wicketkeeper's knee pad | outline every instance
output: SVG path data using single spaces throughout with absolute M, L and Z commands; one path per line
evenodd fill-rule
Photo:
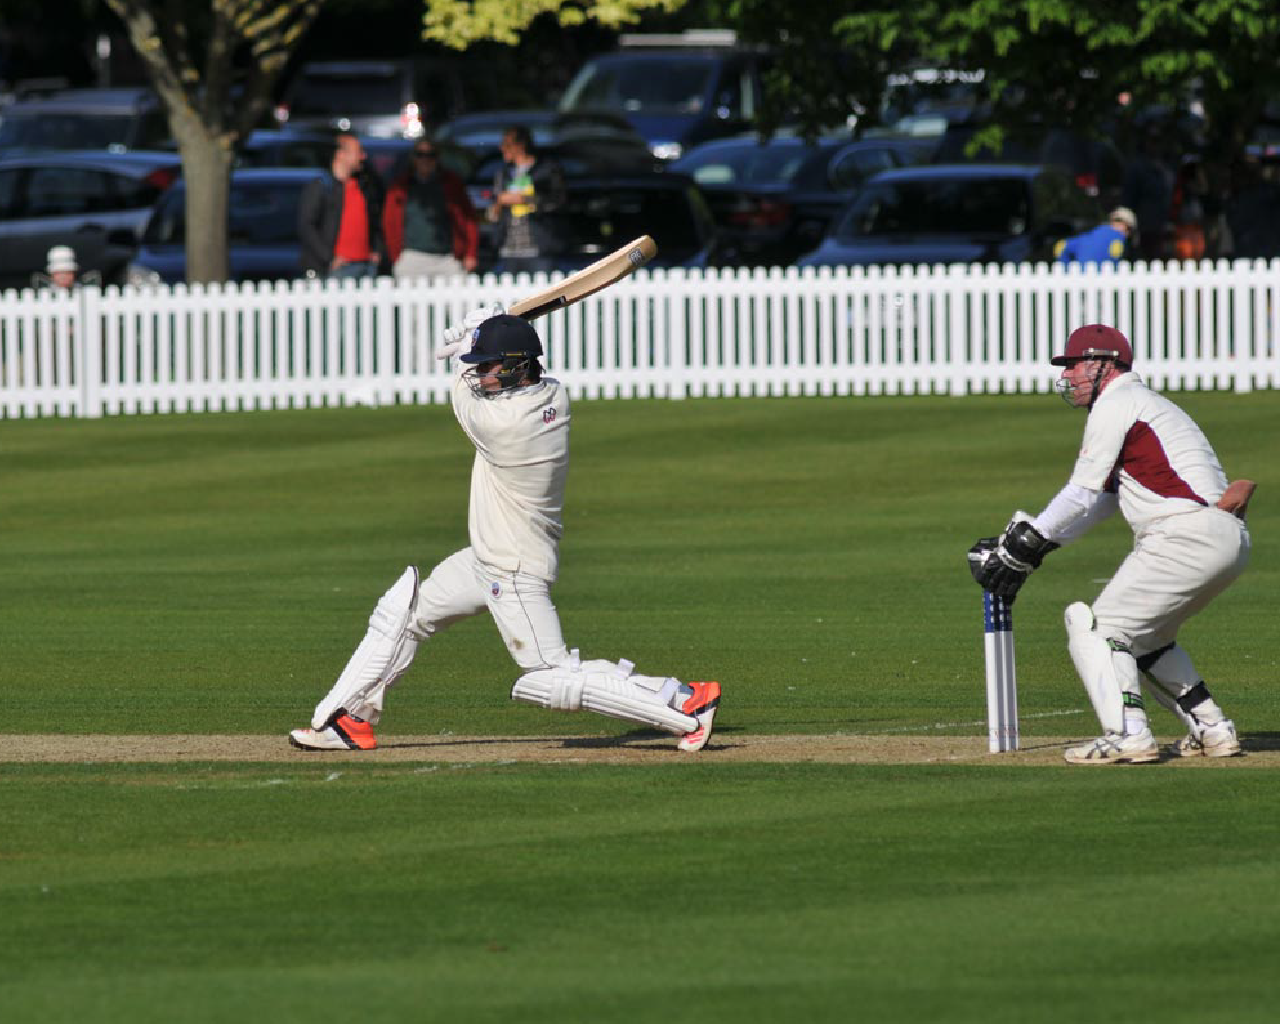
M 697 720 L 670 707 L 669 702 L 680 685 L 676 679 L 633 674 L 633 663 L 623 660 L 617 663 L 604 660 L 580 661 L 576 649 L 563 664 L 526 673 L 517 680 L 512 689 L 511 698 L 553 710 L 570 711 L 586 710 L 652 726 L 681 735 L 697 729 Z
M 418 596 L 419 574 L 416 567 L 410 566 L 378 602 L 370 616 L 368 630 L 328 695 L 316 706 L 311 726 L 319 730 L 339 707 L 354 713 L 376 690 L 384 689 L 407 669 L 416 651 L 417 641 L 406 631 L 416 612 Z
M 1097 623 L 1092 609 L 1081 601 L 1067 607 L 1064 617 L 1068 638 L 1068 645 L 1074 664 L 1104 730 L 1123 733 L 1125 693 L 1131 694 L 1134 699 L 1140 699 L 1140 686 L 1136 663 L 1125 637 L 1104 637 L 1097 630 Z

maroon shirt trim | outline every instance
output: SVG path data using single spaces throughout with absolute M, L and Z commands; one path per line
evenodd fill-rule
M 1196 493 L 1172 467 L 1157 435 L 1147 422 L 1137 421 L 1126 434 L 1117 463 L 1116 471 L 1122 469 L 1147 489 L 1160 496 L 1170 498 L 1185 498 L 1206 507 L 1208 502 Z

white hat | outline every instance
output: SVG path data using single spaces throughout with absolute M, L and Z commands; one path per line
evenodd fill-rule
M 1113 210 L 1109 216 L 1109 220 L 1122 222 L 1130 231 L 1136 230 L 1137 224 L 1135 215 L 1131 209 L 1121 206 Z
M 74 272 L 79 269 L 73 249 L 65 245 L 59 245 L 51 248 L 47 254 L 47 273 L 51 274 L 66 271 Z

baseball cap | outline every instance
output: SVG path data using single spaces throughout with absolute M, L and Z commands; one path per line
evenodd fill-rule
M 1121 206 L 1111 211 L 1109 215 L 1109 220 L 1122 222 L 1131 231 L 1135 231 L 1137 227 L 1136 217 L 1133 211 L 1127 207 Z
M 56 245 L 49 249 L 47 255 L 47 272 L 52 273 L 64 271 L 77 271 L 78 267 L 73 249 L 66 245 Z
M 503 314 L 485 319 L 472 333 L 472 349 L 459 357 L 462 362 L 472 364 L 495 361 L 510 357 L 540 357 L 543 352 L 541 341 L 531 324 L 518 316 Z
M 1052 365 L 1067 366 L 1079 361 L 1097 358 L 1111 358 L 1119 365 L 1128 368 L 1132 365 L 1133 355 L 1130 343 L 1120 331 L 1108 325 L 1094 324 L 1078 328 L 1069 336 L 1065 351 L 1049 360 Z

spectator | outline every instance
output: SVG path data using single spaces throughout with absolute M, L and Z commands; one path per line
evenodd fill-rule
M 1202 260 L 1206 253 L 1205 200 L 1209 190 L 1209 183 L 1202 163 L 1198 157 L 1190 157 L 1184 161 L 1178 172 L 1175 183 L 1171 214 L 1173 225 L 1172 249 L 1174 257 L 1180 260 Z
M 32 275 L 33 286 L 40 288 L 50 288 L 70 290 L 80 284 L 96 285 L 100 283 L 100 276 L 95 270 L 81 275 L 74 249 L 66 245 L 56 245 L 49 249 L 46 258 L 46 268 L 44 272 L 38 272 Z
M 1125 255 L 1128 240 L 1136 228 L 1136 216 L 1128 207 L 1118 207 L 1110 213 L 1107 221 L 1083 233 L 1059 242 L 1056 250 L 1057 262 L 1067 266 L 1073 263 L 1088 264 L 1119 263 Z
M 397 279 L 458 276 L 476 270 L 478 243 L 477 217 L 461 177 L 441 166 L 433 142 L 420 138 L 415 145 L 411 167 L 396 178 L 388 191 L 383 216 L 383 229 L 388 255 Z
M 496 177 L 494 187 L 495 200 L 487 212 L 488 219 L 499 224 L 499 271 L 548 271 L 554 268 L 552 259 L 561 249 L 554 215 L 565 201 L 563 173 L 554 161 L 538 157 L 533 150 L 530 132 L 523 126 L 512 126 L 504 132 L 500 146 L 504 163 Z
M 1173 199 L 1174 175 L 1163 156 L 1163 142 L 1158 131 L 1150 131 L 1143 137 L 1138 153 L 1128 167 L 1123 187 L 1123 204 L 1135 212 L 1137 225 L 1137 245 L 1139 257 L 1149 261 L 1162 259 L 1167 255 L 1166 238 Z
M 298 229 L 301 246 L 301 265 L 306 274 L 330 279 L 375 277 L 383 248 L 380 203 L 368 177 L 360 173 L 365 160 L 365 152 L 358 138 L 350 133 L 339 133 L 335 139 L 335 148 L 329 172 L 306 186 L 300 199 Z
M 75 286 L 79 270 L 74 251 L 70 246 L 62 245 L 53 246 L 48 252 L 46 271 L 51 287 L 69 290 Z

